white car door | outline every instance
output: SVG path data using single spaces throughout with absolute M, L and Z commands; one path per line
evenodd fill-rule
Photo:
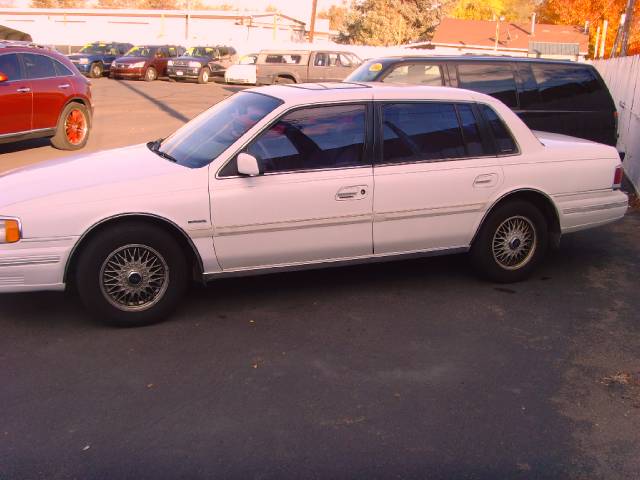
M 374 238 L 374 250 L 376 254 L 386 254 L 467 247 L 474 233 L 473 229 L 486 210 L 487 204 L 504 180 L 500 159 L 496 153 L 496 144 L 503 155 L 517 153 L 517 147 L 511 137 L 501 138 L 499 132 L 492 134 L 490 126 L 478 122 L 480 112 L 472 104 L 444 102 L 390 103 L 382 104 L 378 110 L 382 131 L 382 162 L 375 167 Z
M 216 254 L 223 270 L 238 270 L 262 267 L 291 265 L 368 256 L 372 255 L 373 178 L 371 156 L 366 133 L 370 108 L 366 103 L 300 108 L 287 113 L 274 122 L 252 141 L 244 151 L 256 157 L 261 168 L 261 175 L 253 177 L 239 177 L 235 158 L 224 166 L 211 181 L 211 204 Z

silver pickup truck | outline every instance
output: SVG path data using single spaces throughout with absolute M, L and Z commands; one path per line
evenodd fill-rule
M 315 82 L 322 82 L 341 81 L 362 63 L 361 59 L 353 53 L 341 51 L 319 50 L 262 50 L 259 55 L 256 65 L 256 76 L 258 85 Z

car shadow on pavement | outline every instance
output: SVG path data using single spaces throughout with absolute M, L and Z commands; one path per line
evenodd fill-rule
M 48 146 L 50 146 L 50 140 L 47 138 L 39 138 L 35 139 L 25 140 L 17 142 L 4 144 L 0 144 L 0 154 L 19 152 L 20 151 Z
M 190 118 L 176 110 L 170 107 L 166 103 L 162 102 L 150 95 L 133 86 L 129 82 L 120 80 L 115 80 L 116 82 L 141 96 L 150 102 L 155 105 L 163 111 L 173 117 L 185 123 L 189 121 Z

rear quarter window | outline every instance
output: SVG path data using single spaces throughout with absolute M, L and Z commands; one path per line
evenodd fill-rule
M 581 65 L 547 64 L 532 64 L 532 71 L 539 90 L 540 103 L 537 108 L 542 109 L 575 110 L 612 110 L 613 106 L 609 95 L 606 89 L 597 78 L 590 67 Z
M 494 110 L 490 106 L 480 104 L 479 107 L 481 113 L 485 121 L 488 125 L 493 137 L 498 155 L 506 155 L 518 153 L 518 149 L 514 139 L 502 120 Z

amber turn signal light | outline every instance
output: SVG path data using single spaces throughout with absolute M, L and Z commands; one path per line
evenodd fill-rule
M 13 243 L 18 242 L 21 238 L 20 224 L 19 224 L 18 220 L 8 219 L 10 220 L 0 220 L 0 243 Z

